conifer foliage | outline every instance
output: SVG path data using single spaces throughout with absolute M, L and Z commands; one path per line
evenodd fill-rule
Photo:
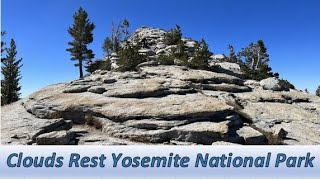
M 88 49 L 87 45 L 93 42 L 93 33 L 92 33 L 95 27 L 95 25 L 88 20 L 88 15 L 86 11 L 80 7 L 78 11 L 73 15 L 74 22 L 71 28 L 69 26 L 68 33 L 72 36 L 73 40 L 67 44 L 71 46 L 71 47 L 66 50 L 70 52 L 71 56 L 71 60 L 76 60 L 79 62 L 74 65 L 79 67 L 79 71 L 80 77 L 81 79 L 83 76 L 83 69 L 82 71 L 83 62 L 86 61 L 90 64 L 91 63 L 93 58 L 94 58 L 94 54 L 92 50 Z
M 4 44 L 5 45 L 4 41 L 2 41 L 2 37 L 6 34 L 5 33 L 4 31 L 1 31 L 1 63 L 3 61 L 4 57 L 3 58 L 3 53 L 5 50 Z
M 316 91 L 316 95 L 320 97 L 320 87 L 319 85 Z
M 181 29 L 180 26 L 176 25 L 176 27 L 172 29 L 167 33 L 166 33 L 165 37 L 164 41 L 165 39 L 165 44 L 168 45 L 176 45 L 181 41 L 182 35 Z
M 19 82 L 21 78 L 20 70 L 22 66 L 21 62 L 23 58 L 17 59 L 17 53 L 15 40 L 11 39 L 10 46 L 8 49 L 6 49 L 7 54 L 5 58 L 2 58 L 2 61 L 1 72 L 3 76 L 3 80 L 1 80 L 1 105 L 5 105 L 19 100 L 20 93 L 21 87 L 19 83 Z M 1 48 L 2 50 L 2 45 Z
M 241 63 L 240 63 L 242 71 L 244 72 L 247 78 L 257 80 L 261 80 L 269 77 L 273 77 L 276 75 L 272 73 L 272 69 L 269 65 L 269 56 L 267 52 L 267 48 L 265 46 L 263 41 L 258 39 L 257 43 L 250 43 L 248 47 L 242 49 L 242 51 L 238 55 L 241 60 Z
M 194 56 L 189 65 L 191 68 L 200 69 L 207 69 L 209 65 L 209 61 L 210 57 L 212 54 L 209 50 L 208 48 L 208 44 L 206 43 L 204 39 L 201 40 L 201 41 L 197 43 L 195 47 L 195 51 Z
M 235 53 L 234 47 L 230 44 L 229 43 L 228 48 L 229 52 L 228 61 L 233 63 L 237 63 L 238 61 L 237 57 Z
M 119 51 L 119 56 L 120 58 L 117 63 L 119 66 L 118 70 L 123 71 L 131 71 L 135 69 L 137 65 L 141 63 L 146 61 L 146 56 L 141 54 L 138 52 L 139 48 L 139 45 L 127 44 L 127 46 L 123 48 Z
M 110 37 L 107 36 L 104 41 L 102 45 L 102 48 L 105 53 L 105 55 L 109 56 L 110 54 L 114 52 L 117 53 L 121 50 L 121 44 L 127 42 L 130 36 L 129 27 L 129 21 L 125 18 L 124 20 L 119 22 L 118 24 L 112 23 L 111 33 Z

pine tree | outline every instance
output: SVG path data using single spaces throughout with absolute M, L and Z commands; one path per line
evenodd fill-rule
M 229 51 L 229 55 L 228 58 L 229 62 L 236 63 L 238 62 L 237 56 L 236 56 L 234 48 L 230 43 L 228 46 Z
M 241 53 L 240 51 L 240 56 L 245 58 L 244 61 L 247 66 L 252 70 L 258 70 L 261 66 L 268 65 L 269 59 L 269 55 L 267 54 L 267 50 L 262 40 L 258 40 L 256 44 L 252 43 L 250 43 L 248 47 L 242 49 Z
M 316 91 L 316 95 L 320 97 L 320 87 L 319 85 Z
M 130 33 L 129 32 L 129 21 L 126 19 L 123 20 L 123 21 L 117 24 L 113 23 L 112 22 L 111 35 L 110 37 L 106 37 L 102 45 L 102 48 L 106 55 L 108 56 L 113 52 L 114 52 L 118 53 L 121 49 L 121 44 L 124 42 L 128 41 Z
M 5 45 L 4 41 L 2 41 L 2 37 L 5 35 L 5 31 L 1 31 L 1 63 L 4 59 L 4 57 L 3 53 L 5 50 L 4 44 Z
M 129 29 L 128 31 L 129 25 L 129 21 L 125 18 L 123 21 L 121 28 L 122 26 L 122 32 L 124 36 L 124 40 L 122 41 L 127 41 L 129 38 Z
M 120 58 L 117 63 L 119 67 L 118 70 L 123 71 L 130 71 L 135 70 L 136 66 L 141 63 L 146 61 L 146 56 L 141 54 L 138 52 L 140 47 L 137 45 L 130 44 L 128 43 L 126 47 L 122 48 L 121 49 L 119 52 L 119 56 Z
M 185 42 L 181 40 L 179 40 L 177 44 L 177 47 L 176 48 L 172 48 L 171 51 L 173 55 L 174 58 L 177 59 L 178 59 L 183 62 L 183 64 L 187 66 L 188 64 L 188 60 L 189 58 L 185 50 L 186 46 L 185 48 Z
M 181 41 L 182 35 L 181 29 L 180 26 L 176 25 L 176 27 L 172 29 L 168 32 L 166 33 L 165 38 L 164 40 L 166 45 L 176 45 Z
M 258 69 L 261 63 L 262 64 L 268 64 L 269 60 L 269 56 L 267 52 L 267 49 L 264 44 L 263 40 L 258 40 L 257 43 L 257 49 L 258 53 L 257 54 L 257 58 L 256 62 L 255 69 Z
M 11 48 L 6 49 L 7 53 L 7 57 L 3 59 L 2 64 L 1 71 L 3 76 L 3 80 L 1 80 L 1 105 L 9 104 L 11 103 L 19 100 L 20 93 L 21 87 L 19 83 L 19 82 L 21 78 L 20 70 L 22 66 L 21 62 L 23 58 L 17 59 L 16 60 L 17 53 L 15 41 L 11 38 L 10 47 Z
M 110 60 L 100 59 L 98 59 L 94 61 L 90 61 L 90 64 L 88 63 L 87 71 L 91 73 L 99 69 L 102 70 L 110 70 L 111 68 L 111 64 Z
M 111 39 L 108 37 L 107 36 L 103 43 L 102 48 L 105 53 L 106 56 L 109 56 L 113 51 L 113 45 Z
M 247 78 L 258 80 L 261 80 L 270 77 L 279 76 L 278 74 L 276 75 L 272 73 L 272 69 L 269 65 L 269 55 L 267 54 L 267 50 L 262 40 L 258 40 L 256 44 L 252 43 L 250 43 L 248 47 L 244 48 L 243 48 L 241 52 L 239 52 L 239 59 L 241 59 L 240 65 L 242 70 L 245 74 Z
M 193 59 L 191 61 L 189 66 L 193 68 L 200 69 L 207 69 L 209 65 L 209 61 L 210 57 L 212 54 L 209 50 L 208 45 L 203 38 L 199 43 L 197 43 L 195 47 L 195 51 Z
M 73 41 L 67 43 L 72 47 L 67 49 L 71 54 L 72 57 L 71 60 L 79 60 L 77 61 L 79 62 L 74 65 L 79 67 L 80 78 L 84 77 L 83 76 L 83 72 L 82 68 L 83 64 L 83 61 L 89 61 L 93 59 L 94 57 L 93 51 L 90 49 L 88 49 L 87 45 L 93 42 L 93 36 L 92 32 L 96 26 L 88 20 L 88 16 L 87 12 L 80 7 L 78 11 L 73 15 L 74 21 L 73 26 L 68 28 L 68 33 L 73 37 Z
M 121 27 L 120 23 L 117 25 L 116 26 L 113 22 L 112 24 L 111 35 L 112 48 L 112 52 L 118 52 L 120 49 L 121 40 L 122 38 Z

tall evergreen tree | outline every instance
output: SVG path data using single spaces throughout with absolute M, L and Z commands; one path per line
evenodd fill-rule
M 5 50 L 4 44 L 5 45 L 4 41 L 2 41 L 2 37 L 5 35 L 5 31 L 1 31 L 1 63 L 3 61 L 4 57 L 3 53 Z
M 3 76 L 3 80 L 1 80 L 1 105 L 9 104 L 11 103 L 19 100 L 20 93 L 21 87 L 19 83 L 19 82 L 21 78 L 20 70 L 22 66 L 21 62 L 22 58 L 18 59 L 16 58 L 17 54 L 16 46 L 15 41 L 11 38 L 10 46 L 7 50 L 6 48 L 7 53 L 6 57 L 3 59 L 2 64 L 1 71 Z
M 320 97 L 320 87 L 319 85 L 316 91 L 316 95 Z
M 236 56 L 234 48 L 230 43 L 228 46 L 229 51 L 229 55 L 228 58 L 229 62 L 236 63 L 238 62 L 237 56 Z
M 269 55 L 267 54 L 267 50 L 262 40 L 258 40 L 256 44 L 252 43 L 250 43 L 248 47 L 242 49 L 238 56 L 243 61 L 240 64 L 241 68 L 244 72 L 247 77 L 252 79 L 259 80 L 270 77 L 274 76 L 276 75 L 272 73 L 272 69 L 269 65 Z
M 102 48 L 105 53 L 107 56 L 114 52 L 118 53 L 121 49 L 121 44 L 129 39 L 129 35 L 130 35 L 128 28 L 129 30 L 129 22 L 127 19 L 123 19 L 125 20 L 119 22 L 118 24 L 112 23 L 111 34 L 111 36 L 110 37 L 106 37 L 102 45 Z
M 264 43 L 263 40 L 258 40 L 257 43 L 257 51 L 258 49 L 257 57 L 256 66 L 255 64 L 255 69 L 258 69 L 261 63 L 262 64 L 264 65 L 269 63 L 269 56 L 267 52 L 267 48 L 266 48 Z
M 125 18 L 122 23 L 122 32 L 124 36 L 124 41 L 127 41 L 129 38 L 129 29 L 128 31 L 129 27 L 129 21 Z
M 241 53 L 240 51 L 240 56 L 243 57 L 244 57 L 244 61 L 247 66 L 252 70 L 257 70 L 263 66 L 268 65 L 269 59 L 269 55 L 267 54 L 267 50 L 262 40 L 258 40 L 256 44 L 252 43 L 250 43 L 248 47 L 242 49 Z
M 112 40 L 108 37 L 107 36 L 103 43 L 102 48 L 105 53 L 106 56 L 109 56 L 113 51 L 113 47 Z
M 182 34 L 180 26 L 176 25 L 176 27 L 172 29 L 168 32 L 166 34 L 164 40 L 166 45 L 179 45 L 177 44 L 181 41 L 182 35 Z
M 189 66 L 193 68 L 200 69 L 207 69 L 209 65 L 209 61 L 210 57 L 212 54 L 209 50 L 208 45 L 203 38 L 199 43 L 196 44 L 195 49 L 194 56 L 192 60 L 191 61 Z
M 79 67 L 80 78 L 84 77 L 83 76 L 83 72 L 82 68 L 83 64 L 83 61 L 89 61 L 93 59 L 94 57 L 93 51 L 90 49 L 88 49 L 87 45 L 93 42 L 93 36 L 92 32 L 96 26 L 88 20 L 88 16 L 87 12 L 80 7 L 78 11 L 73 15 L 74 22 L 72 27 L 69 27 L 68 32 L 73 38 L 73 41 L 67 43 L 72 47 L 65 50 L 69 51 L 72 57 L 71 60 L 76 60 L 79 62 L 74 65 Z

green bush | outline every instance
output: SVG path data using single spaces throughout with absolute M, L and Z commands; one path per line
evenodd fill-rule
M 249 68 L 246 64 L 242 63 L 240 63 L 240 67 L 245 76 L 245 78 L 250 79 L 251 79 L 259 81 L 270 77 L 274 77 L 278 76 L 278 74 L 276 75 L 272 73 L 272 68 L 267 65 L 262 65 L 261 64 L 260 69 L 256 69 L 254 70 Z
M 91 73 L 99 69 L 102 70 L 111 70 L 111 64 L 110 60 L 99 60 L 101 59 L 97 60 L 93 62 L 88 63 L 86 67 L 88 72 Z
M 121 71 L 130 71 L 135 70 L 136 66 L 139 64 L 147 61 L 147 57 L 144 55 L 139 54 L 139 46 L 130 44 L 127 44 L 127 46 L 123 48 L 120 49 L 119 54 L 119 58 L 120 58 L 117 63 L 119 67 L 118 70 Z
M 197 69 L 208 69 L 209 65 L 209 61 L 210 57 L 212 54 L 209 50 L 208 48 L 208 44 L 206 43 L 204 39 L 203 39 L 198 43 L 196 44 L 195 49 L 194 56 L 188 64 L 189 67 Z
M 279 81 L 279 85 L 285 89 L 285 90 L 294 89 L 295 89 L 295 86 L 288 81 L 284 79 L 280 79 Z
M 109 60 L 104 61 L 98 62 L 98 68 L 102 70 L 109 70 L 107 71 L 111 70 L 111 61 Z
M 163 65 L 174 65 L 174 59 L 175 59 L 173 55 L 160 55 L 158 59 L 160 64 Z
M 177 46 L 176 48 L 172 48 L 173 55 L 174 59 L 177 59 L 181 61 L 182 62 L 181 66 L 182 65 L 188 66 L 189 63 L 188 62 L 189 58 L 185 50 L 185 45 L 183 41 L 181 40 L 180 39 L 178 43 L 177 41 Z
M 164 41 L 166 45 L 176 45 L 181 41 L 182 35 L 182 33 L 180 28 L 177 24 L 176 27 L 172 29 L 168 32 L 165 34 L 165 38 Z

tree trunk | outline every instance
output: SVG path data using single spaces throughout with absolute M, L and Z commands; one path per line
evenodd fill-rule
M 252 58 L 251 69 L 254 70 L 254 60 L 255 62 L 254 58 Z
M 256 68 L 254 69 L 258 69 L 258 67 L 260 60 L 260 51 L 259 49 L 257 62 L 256 64 Z
M 80 79 L 83 78 L 83 74 L 82 65 L 82 60 L 79 60 L 79 69 L 80 75 Z

